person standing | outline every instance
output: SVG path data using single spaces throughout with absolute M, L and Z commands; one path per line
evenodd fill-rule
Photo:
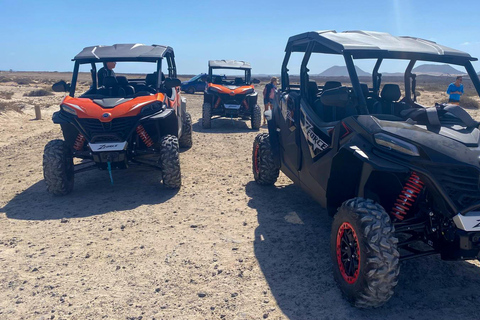
M 447 102 L 454 104 L 459 105 L 461 95 L 464 93 L 464 88 L 462 82 L 463 81 L 462 76 L 457 76 L 455 82 L 452 82 L 448 87 L 446 93 L 449 94 L 449 101 Z
M 103 85 L 103 81 L 106 76 L 111 76 L 115 77 L 116 76 L 114 71 L 112 70 L 115 68 L 116 64 L 116 62 L 110 61 L 105 63 L 104 62 L 104 67 L 100 68 L 98 72 L 98 87 L 102 86 Z
M 276 77 L 272 77 L 270 81 L 265 87 L 263 91 L 264 101 L 265 110 L 263 111 L 271 110 L 273 106 L 273 101 L 275 97 L 275 94 L 277 90 L 277 86 L 278 80 Z M 264 115 L 264 119 L 263 124 L 264 126 L 266 123 L 266 119 Z

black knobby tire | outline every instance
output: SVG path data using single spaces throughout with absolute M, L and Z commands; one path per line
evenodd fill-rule
M 211 104 L 208 103 L 204 103 L 202 109 L 202 127 L 207 129 L 210 128 L 211 128 L 211 116 L 212 112 L 211 108 Z
M 251 117 L 251 126 L 253 130 L 257 130 L 260 128 L 261 124 L 262 117 L 261 110 L 260 106 L 256 105 L 255 104 Z
M 160 155 L 159 164 L 162 171 L 162 175 L 163 183 L 166 188 L 173 189 L 177 189 L 181 187 L 181 174 L 179 156 L 179 149 L 178 140 L 176 136 L 170 135 L 166 135 L 161 138 L 160 143 Z
M 72 154 L 65 142 L 62 140 L 59 139 L 48 142 L 44 149 L 43 160 L 43 169 L 44 179 L 47 187 L 47 191 L 54 195 L 60 196 L 69 194 L 73 190 L 74 182 L 74 167 Z
M 192 140 L 192 122 L 191 115 L 187 112 L 186 111 L 184 122 L 183 120 L 182 134 L 179 140 L 179 146 L 182 148 L 191 148 L 193 143 Z
M 379 307 L 388 301 L 392 296 L 398 281 L 399 268 L 399 253 L 397 247 L 398 240 L 395 236 L 395 230 L 390 218 L 382 206 L 369 199 L 355 198 L 344 202 L 335 215 L 331 233 L 331 256 L 334 267 L 334 277 L 348 301 L 357 307 L 364 308 Z
M 190 94 L 194 94 L 195 92 L 195 88 L 191 87 L 187 89 L 186 92 L 186 93 Z
M 258 184 L 263 185 L 273 185 L 276 181 L 279 175 L 279 168 L 275 164 L 271 147 L 268 133 L 262 133 L 257 135 L 255 139 L 253 144 L 252 161 L 252 167 L 255 180 Z

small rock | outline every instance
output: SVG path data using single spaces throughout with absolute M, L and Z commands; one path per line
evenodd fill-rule
M 263 316 L 264 319 L 268 318 L 269 314 L 267 313 L 266 312 Z
M 190 227 L 193 228 L 197 228 L 199 226 L 195 225 L 191 225 Z
M 155 291 L 156 293 L 160 292 L 161 289 L 160 288 L 156 288 Z
M 121 230 L 123 230 L 125 229 L 125 225 L 121 225 L 120 229 L 121 227 Z
M 238 293 L 233 293 L 232 292 L 231 297 L 237 297 L 238 295 Z
M 61 221 L 61 223 L 67 223 L 70 221 L 68 219 L 64 218 L 62 218 Z
M 198 294 L 198 298 L 199 297 L 201 298 L 206 297 L 206 293 L 202 292 L 199 292 Z

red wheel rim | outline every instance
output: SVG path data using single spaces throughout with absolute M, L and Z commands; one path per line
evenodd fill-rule
M 336 247 L 337 263 L 343 278 L 347 283 L 351 284 L 355 283 L 358 278 L 360 269 L 360 248 L 357 236 L 355 231 L 351 224 L 345 221 L 340 227 L 337 232 Z
M 254 169 L 256 174 L 258 175 L 260 170 L 259 167 L 259 146 L 258 143 L 255 147 L 254 154 Z

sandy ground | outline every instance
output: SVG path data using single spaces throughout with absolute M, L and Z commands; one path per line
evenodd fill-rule
M 445 262 L 434 256 L 401 263 L 400 281 L 394 297 L 383 307 L 373 310 L 359 310 L 350 306 L 343 298 L 333 279 L 328 247 L 331 219 L 322 208 L 282 174 L 274 187 L 257 187 L 251 173 L 251 149 L 255 134 L 244 121 L 214 120 L 212 130 L 203 130 L 200 125 L 202 94 L 186 95 L 194 123 L 194 147 L 181 153 L 182 187 L 177 193 L 164 189 L 160 182 L 160 172 L 146 167 L 134 167 L 129 170 L 113 172 L 115 184 L 111 187 L 107 171 L 90 171 L 77 176 L 73 193 L 62 198 L 47 194 L 42 175 L 42 155 L 44 146 L 49 140 L 61 137 L 60 128 L 51 122 L 51 114 L 58 109 L 62 94 L 39 98 L 22 97 L 23 93 L 33 88 L 7 83 L 0 86 L 0 91 L 15 91 L 13 99 L 22 105 L 23 113 L 9 112 L 0 116 L 0 319 L 331 319 L 478 319 L 480 272 L 479 265 L 467 262 Z M 33 103 L 42 104 L 44 120 L 34 121 Z

